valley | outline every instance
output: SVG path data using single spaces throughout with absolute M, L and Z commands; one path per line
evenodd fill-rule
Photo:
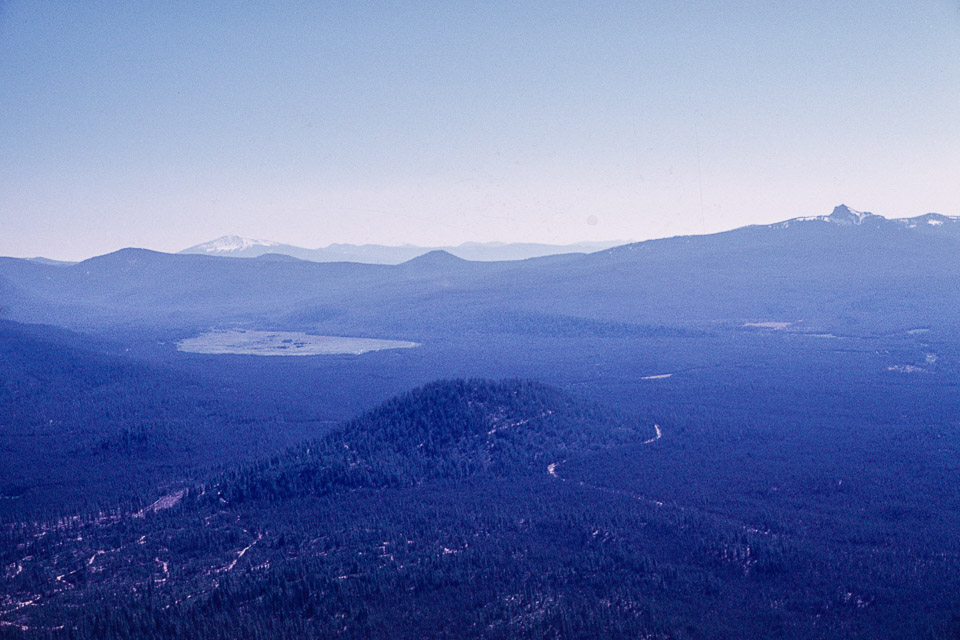
M 597 254 L 477 264 L 437 252 L 400 265 L 308 264 L 127 251 L 64 267 L 0 259 L 4 317 L 0 322 L 0 497 L 0 634 L 17 638 L 379 637 L 934 638 L 957 633 L 960 589 L 960 360 L 956 308 L 929 300 L 954 300 L 957 265 L 950 225 L 841 226 L 819 219 L 805 223 L 621 247 Z M 833 246 L 839 256 L 796 283 L 792 261 L 805 259 L 812 242 Z M 839 264 L 873 260 L 877 252 L 909 256 L 925 275 L 917 279 L 891 261 L 870 272 L 841 269 Z M 292 350 L 305 357 L 263 357 Z M 774 261 L 765 246 L 783 247 Z

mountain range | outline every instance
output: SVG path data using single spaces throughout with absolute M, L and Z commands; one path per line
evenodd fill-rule
M 235 235 L 229 235 L 185 249 L 179 253 L 249 258 L 254 258 L 272 254 L 278 254 L 315 262 L 333 262 L 344 261 L 377 264 L 399 264 L 432 251 L 443 250 L 466 260 L 485 261 L 517 260 L 563 253 L 588 253 L 603 250 L 623 243 L 613 242 L 582 242 L 565 245 L 558 245 L 531 243 L 469 242 L 455 246 L 435 247 L 423 247 L 412 245 L 395 246 L 371 244 L 358 245 L 350 244 L 332 244 L 324 248 L 310 249 L 263 240 L 257 240 Z
M 934 324 L 960 325 L 960 220 L 935 214 L 892 220 L 839 206 L 831 214 L 739 229 L 714 235 L 667 238 L 620 246 L 589 254 L 562 254 L 517 261 L 475 262 L 438 249 L 397 265 L 297 261 L 268 254 L 249 260 L 225 260 L 209 255 L 167 254 L 128 248 L 66 267 L 9 258 L 0 259 L 0 287 L 7 319 L 51 323 L 76 328 L 146 325 L 171 328 L 245 323 L 249 325 L 413 340 L 457 327 L 483 331 L 522 318 L 552 316 L 626 324 L 689 326 L 777 321 L 824 330 L 909 328 Z

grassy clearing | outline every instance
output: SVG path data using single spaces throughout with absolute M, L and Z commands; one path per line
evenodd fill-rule
M 415 347 L 420 345 L 414 342 L 378 339 L 314 335 L 298 332 L 237 330 L 208 332 L 193 338 L 183 340 L 178 343 L 178 350 L 191 353 L 210 354 L 237 354 L 271 356 L 296 356 L 346 354 L 360 354 L 372 351 Z

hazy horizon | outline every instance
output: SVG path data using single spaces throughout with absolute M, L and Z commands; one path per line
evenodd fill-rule
M 894 218 L 933 212 L 960 215 L 960 122 L 960 10 L 945 0 L 902 5 L 888 1 L 861 7 L 815 2 L 768 6 L 744 1 L 719 5 L 606 3 L 585 7 L 564 3 L 393 6 L 292 4 L 281 7 L 168 5 L 131 7 L 5 3 L 0 7 L 0 217 L 0 255 L 77 259 L 134 245 L 172 252 L 230 233 L 311 248 L 335 243 L 445 246 L 470 241 L 568 243 L 708 233 L 802 216 L 827 214 L 838 202 Z
M 238 237 L 258 243 L 267 243 L 309 250 L 321 250 L 339 245 L 344 246 L 358 246 L 411 247 L 432 249 L 441 248 L 454 248 L 472 245 L 487 245 L 536 244 L 555 247 L 564 247 L 578 245 L 605 245 L 617 246 L 653 240 L 684 236 L 709 235 L 731 231 L 752 225 L 748 224 L 724 229 L 711 230 L 703 234 L 698 233 L 667 235 L 640 239 L 603 239 L 577 240 L 569 242 L 555 243 L 532 240 L 511 241 L 491 240 L 483 241 L 467 240 L 453 244 L 444 244 L 430 245 L 411 242 L 397 243 L 348 243 L 332 242 L 319 246 L 312 246 L 287 242 L 280 242 L 268 237 L 254 238 L 236 233 L 229 233 L 171 250 L 164 250 L 149 246 L 128 246 L 116 247 L 102 253 L 85 255 L 75 258 L 64 258 L 47 255 L 18 256 L 8 255 L 3 257 L 25 258 L 29 259 L 40 258 L 68 262 L 76 262 L 126 249 L 142 249 L 174 254 L 179 253 L 226 238 Z M 894 217 L 871 211 L 864 211 L 840 202 L 836 207 L 845 206 L 852 210 L 881 216 L 888 219 Z M 911 218 L 937 212 L 930 211 L 902 216 L 904 218 Z M 833 209 L 812 215 L 813 216 L 827 216 Z M 774 224 L 788 219 L 779 219 L 770 222 Z
M 460 243 L 447 245 L 430 245 L 410 243 L 344 243 L 332 242 L 322 246 L 315 247 L 274 241 L 270 238 L 252 238 L 240 234 L 228 233 L 215 238 L 211 238 L 191 245 L 167 251 L 148 246 L 129 246 L 117 247 L 102 253 L 87 255 L 74 259 L 68 259 L 46 255 L 21 256 L 5 255 L 0 257 L 31 259 L 40 258 L 68 262 L 76 262 L 125 249 L 140 249 L 175 254 L 224 238 L 239 237 L 256 242 L 268 242 L 273 245 L 289 246 L 309 250 L 319 250 L 340 245 L 345 246 L 362 246 L 366 245 L 402 248 L 453 248 L 472 245 L 503 245 L 522 244 L 541 245 L 555 247 L 564 247 L 578 245 L 601 245 L 608 244 L 615 246 L 622 244 L 630 244 L 633 240 L 587 240 L 564 243 L 551 243 L 531 241 L 504 242 L 495 240 L 479 242 L 468 240 Z

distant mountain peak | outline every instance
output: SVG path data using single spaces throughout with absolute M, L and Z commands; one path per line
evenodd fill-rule
M 445 265 L 462 264 L 468 261 L 458 257 L 447 251 L 442 249 L 436 249 L 411 259 L 404 263 L 410 265 L 444 266 Z
M 861 226 L 867 221 L 886 221 L 885 217 L 868 212 L 865 212 L 854 209 L 844 204 L 840 204 L 834 208 L 832 212 L 828 215 L 795 218 L 770 225 L 769 226 L 773 228 L 787 228 L 799 223 L 807 223 L 811 222 L 828 223 L 833 225 L 846 227 L 853 226 Z
M 840 204 L 834 208 L 831 214 L 825 218 L 827 221 L 844 226 L 861 225 L 866 219 L 881 217 L 868 212 L 864 212 L 853 209 L 844 204 Z
M 231 253 L 248 249 L 255 247 L 272 247 L 279 246 L 279 243 L 270 241 L 253 239 L 237 235 L 226 235 L 211 241 L 191 247 L 183 251 L 183 253 L 197 253 L 220 254 Z
M 795 218 L 771 225 L 772 228 L 787 228 L 799 223 L 805 223 L 814 222 L 831 224 L 842 227 L 861 226 L 894 226 L 902 228 L 914 229 L 920 227 L 938 227 L 945 224 L 954 225 L 960 222 L 960 218 L 933 213 L 928 213 L 921 216 L 906 218 L 887 218 L 883 216 L 854 209 L 844 204 L 840 204 L 828 215 Z

